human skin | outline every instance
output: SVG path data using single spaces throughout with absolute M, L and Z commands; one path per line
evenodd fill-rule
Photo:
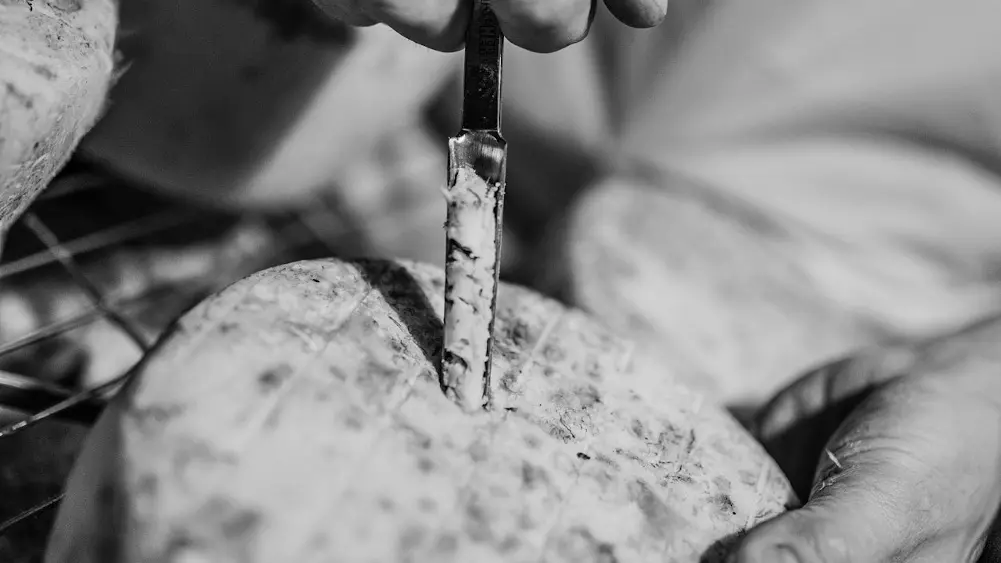
M 408 0 L 314 0 L 328 15 L 353 25 L 364 26 L 382 23 L 388 25 L 405 37 L 433 49 L 447 52 L 457 50 L 462 46 L 472 4 L 470 0 L 423 0 L 416 2 Z M 492 0 L 491 5 L 509 42 L 531 51 L 545 53 L 556 51 L 580 41 L 587 35 L 594 17 L 597 0 Z M 635 28 L 645 28 L 657 26 L 666 16 L 668 0 L 603 0 L 610 12 L 623 23 Z
M 997 521 L 1001 492 L 1001 316 L 994 316 L 957 331 L 931 338 L 875 347 L 812 371 L 779 393 L 758 415 L 756 433 L 808 501 L 802 509 L 787 513 L 757 527 L 745 538 L 731 560 L 735 563 L 798 562 L 849 563 L 954 561 L 960 563 L 1001 561 L 1001 521 Z

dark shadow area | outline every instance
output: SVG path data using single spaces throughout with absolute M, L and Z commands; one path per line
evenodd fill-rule
M 988 536 L 985 547 L 977 563 L 1001 563 L 1001 508 L 999 508 L 999 512 L 990 531 L 988 532 Z
M 411 336 L 420 348 L 425 358 L 433 367 L 436 374 L 440 376 L 443 333 L 444 327 L 443 323 L 418 282 L 405 268 L 391 261 L 363 259 L 355 261 L 363 277 L 370 286 L 379 291 L 397 314 Z M 443 282 L 440 291 L 444 291 Z
M 763 445 L 767 451 L 779 465 L 788 478 L 795 492 L 802 502 L 806 502 L 809 496 L 816 468 L 823 455 L 827 442 L 852 411 L 870 394 L 871 388 L 836 401 L 814 415 L 804 418 L 776 435 L 763 438 Z
M 27 416 L 27 413 L 37 413 L 73 397 L 74 389 L 54 385 L 37 379 L 0 371 L 0 423 L 0 427 L 19 421 Z M 75 405 L 61 412 L 59 417 L 62 421 L 88 425 L 94 424 L 105 406 L 102 399 L 91 399 Z M 5 410 L 7 407 L 18 410 Z M 7 439 L 0 437 L 0 441 Z
M 250 10 L 257 17 L 269 23 L 274 33 L 281 39 L 290 41 L 305 38 L 318 42 L 341 46 L 351 45 L 357 35 L 355 29 L 326 15 L 310 0 L 285 0 L 278 2 L 267 0 L 227 0 L 231 3 L 241 5 Z
M 25 431 L 0 439 L 0 459 L 4 465 L 0 475 L 0 520 L 5 520 L 12 517 L 44 500 L 61 492 L 86 432 L 84 427 L 53 421 L 46 421 Z M 53 509 L 32 516 L 21 522 L 8 533 L 0 537 L 0 561 L 7 563 L 40 563 L 43 559 L 44 550 L 56 513 Z
M 29 210 L 39 217 L 60 241 L 67 242 L 94 235 L 101 231 L 165 217 L 177 217 L 177 222 L 149 234 L 116 240 L 116 246 L 122 248 L 144 247 L 152 243 L 164 246 L 182 246 L 221 235 L 238 223 L 243 217 L 233 211 L 196 206 L 173 197 L 138 188 L 99 166 L 75 160 L 70 162 L 53 184 L 53 189 L 59 189 L 59 179 L 80 175 L 93 175 L 96 179 L 94 185 L 62 193 L 45 191 L 31 206 Z M 3 261 L 14 261 L 45 250 L 44 246 L 20 220 L 11 227 L 4 249 Z M 87 253 L 76 258 L 83 262 L 92 257 Z M 60 268 L 51 264 L 49 268 Z
M 548 297 L 552 298 L 569 307 L 579 306 L 574 295 L 573 276 L 570 264 L 569 247 L 569 218 L 565 216 L 555 221 L 540 238 L 532 259 L 522 261 L 520 270 L 506 280 L 535 290 Z
M 753 427 L 753 421 L 758 412 L 757 405 L 741 403 L 728 405 L 726 407 L 727 412 L 732 416 L 746 429 L 751 431 Z
M 724 563 L 727 557 L 738 545 L 745 532 L 739 532 L 727 536 L 715 542 L 703 553 L 699 559 L 699 563 Z

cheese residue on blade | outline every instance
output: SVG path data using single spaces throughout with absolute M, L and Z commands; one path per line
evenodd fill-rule
M 488 365 L 492 318 L 492 305 L 497 291 L 497 239 L 499 235 L 497 221 L 497 210 L 503 184 L 487 182 L 472 169 L 461 167 L 456 170 L 446 194 L 448 205 L 446 228 L 447 245 L 446 268 L 445 330 L 443 347 L 442 384 L 447 395 L 467 411 L 479 410 L 489 403 Z

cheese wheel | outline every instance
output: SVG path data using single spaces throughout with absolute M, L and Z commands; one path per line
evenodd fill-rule
M 84 135 L 96 122 L 103 107 L 113 68 L 113 46 L 117 21 L 116 0 L 0 0 L 0 234 L 5 231 L 63 166 Z
M 319 192 L 355 190 L 346 177 L 385 137 L 418 123 L 421 107 L 461 65 L 461 53 L 439 53 L 410 42 L 388 27 L 347 28 L 321 13 L 309 0 L 172 0 L 124 2 L 121 9 L 123 58 L 130 66 L 113 92 L 115 104 L 81 146 L 81 153 L 141 185 L 206 204 L 263 209 L 308 205 Z
M 827 251 L 838 243 L 817 238 L 799 225 L 768 214 L 743 201 L 681 177 L 648 179 L 614 176 L 597 183 L 572 207 L 552 235 L 547 255 L 534 261 L 548 266 L 547 284 L 617 333 L 636 342 L 644 352 L 671 363 L 678 379 L 724 404 L 752 410 L 805 370 L 893 335 L 865 311 L 851 310 L 831 297 L 824 287 L 851 278 L 853 262 L 828 260 L 824 281 L 805 265 L 825 259 Z
M 47 552 L 46 562 L 445 562 L 721 562 L 728 544 L 746 528 L 781 512 L 797 501 L 780 469 L 732 417 L 671 380 L 669 366 L 650 366 L 628 345 L 578 312 L 528 290 L 505 284 L 500 287 L 493 373 L 493 410 L 468 414 L 443 395 L 437 372 L 441 345 L 444 275 L 437 267 L 402 262 L 321 260 L 298 262 L 260 272 L 229 287 L 188 312 L 144 360 L 89 435 L 72 474 Z

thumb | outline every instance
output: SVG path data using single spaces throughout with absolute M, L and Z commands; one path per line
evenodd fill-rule
M 891 383 L 864 400 L 832 437 L 818 467 L 809 500 L 803 508 L 783 514 L 750 531 L 729 561 L 736 563 L 870 563 L 905 561 L 909 563 L 941 561 L 973 562 L 979 552 L 1001 495 L 997 479 L 999 464 L 997 431 L 981 431 L 998 428 L 997 411 L 966 402 L 958 413 L 953 400 L 942 400 L 946 390 L 915 377 Z
M 871 460 L 866 468 L 858 466 L 841 474 L 837 481 L 825 486 L 801 509 L 784 514 L 759 526 L 746 536 L 732 561 L 736 563 L 872 563 L 890 561 L 894 544 L 905 542 L 908 533 L 906 520 L 889 516 L 901 512 L 902 503 L 886 486 L 898 484 L 890 465 Z

